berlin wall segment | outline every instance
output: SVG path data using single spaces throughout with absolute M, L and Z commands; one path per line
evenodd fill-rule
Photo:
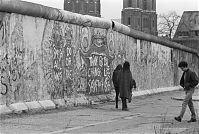
M 0 69 L 1 75 L 0 86 L 1 96 L 0 94 L 1 105 L 22 102 L 38 101 L 42 100 L 68 98 L 76 98 L 80 95 L 91 96 L 107 94 L 111 92 L 113 87 L 111 79 L 112 73 L 115 67 L 126 60 L 130 62 L 133 75 L 138 85 L 138 90 L 153 89 L 163 87 L 170 87 L 178 85 L 179 79 L 182 72 L 178 69 L 177 64 L 180 60 L 187 60 L 190 64 L 190 68 L 199 73 L 198 64 L 199 66 L 198 55 L 166 46 L 146 40 L 127 35 L 116 30 L 111 28 L 113 27 L 107 28 L 108 24 L 106 25 L 102 20 L 102 24 L 106 28 L 100 27 L 93 27 L 92 23 L 88 26 L 78 24 L 74 24 L 32 16 L 28 16 L 16 13 L 10 13 L 2 12 L 3 18 L 0 23 L 0 62 L 1 64 Z M 97 26 L 100 24 L 100 19 L 97 19 Z M 87 18 L 92 20 L 92 16 Z M 70 13 L 70 15 L 75 15 Z

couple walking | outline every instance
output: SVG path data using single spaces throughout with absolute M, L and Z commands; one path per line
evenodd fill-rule
M 126 61 L 123 65 L 123 68 L 121 64 L 118 65 L 114 71 L 112 77 L 112 79 L 114 86 L 116 94 L 116 99 L 115 97 L 116 104 L 116 108 L 118 108 L 118 100 L 119 94 L 122 101 L 122 110 L 127 111 L 128 111 L 127 104 L 127 99 L 130 103 L 131 102 L 132 88 L 136 88 L 136 83 L 132 76 L 132 74 L 130 70 L 130 66 L 129 62 Z

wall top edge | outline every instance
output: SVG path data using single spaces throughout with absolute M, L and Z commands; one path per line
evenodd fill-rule
M 134 38 L 142 39 L 145 40 L 157 43 L 159 43 L 168 47 L 179 49 L 187 52 L 195 54 L 199 57 L 199 53 L 195 50 L 179 44 L 163 39 L 162 38 L 138 31 L 135 30 L 130 28 L 129 27 L 115 21 L 112 21 L 107 19 L 85 15 L 78 14 L 63 10 L 45 6 L 38 4 L 23 1 L 19 0 L 0 0 L 0 12 L 14 13 L 31 16 L 35 17 L 39 17 L 52 20 L 59 21 L 67 23 L 75 24 L 85 26 L 100 28 L 108 29 L 111 28 L 116 31 L 125 34 Z
M 64 22 L 74 24 L 80 25 L 93 27 L 102 28 L 108 29 L 111 28 L 112 24 L 111 20 L 106 19 L 92 16 L 87 15 L 83 15 L 63 10 L 45 6 L 42 5 L 29 2 L 27 2 L 19 0 L 0 0 L 0 12 L 16 13 L 19 14 L 31 16 L 35 17 L 39 17 L 52 20 Z
M 112 20 L 114 24 L 113 30 L 117 31 L 121 33 L 125 34 L 138 39 L 141 39 L 156 43 L 158 43 L 165 46 L 172 48 L 177 49 L 191 53 L 192 53 L 199 57 L 199 52 L 197 52 L 197 50 L 190 48 L 175 42 L 173 42 L 167 39 L 160 37 L 149 34 L 139 31 L 129 28 L 129 27 L 117 22 Z

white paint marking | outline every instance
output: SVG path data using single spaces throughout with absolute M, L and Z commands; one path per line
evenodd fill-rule
M 52 132 L 46 133 L 47 134 L 54 134 L 63 133 L 74 130 L 81 129 L 87 127 L 94 126 L 102 124 L 105 124 L 117 121 L 120 119 L 128 119 L 129 120 L 142 114 L 139 113 L 138 114 L 130 115 L 127 117 L 123 117 L 111 120 L 107 121 L 101 122 L 90 124 L 84 126 L 80 126 L 66 129 L 64 129 Z
M 79 129 L 83 128 L 97 125 L 110 123 L 115 121 L 117 120 L 113 120 L 109 121 L 101 122 L 85 125 L 86 126 L 80 126 L 67 129 L 65 129 L 61 130 L 48 133 L 45 134 L 54 134 L 67 132 L 73 130 Z

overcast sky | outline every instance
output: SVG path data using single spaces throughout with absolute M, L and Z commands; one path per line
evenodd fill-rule
M 157 14 L 167 13 L 170 11 L 176 11 L 178 15 L 182 16 L 183 11 L 199 11 L 199 0 L 156 0 L 156 6 Z M 121 13 L 123 6 L 123 0 L 101 0 L 101 16 L 108 19 L 117 19 L 121 18 Z M 24 0 L 22 1 L 27 1 L 44 5 L 56 8 L 63 9 L 64 1 L 65 0 Z

